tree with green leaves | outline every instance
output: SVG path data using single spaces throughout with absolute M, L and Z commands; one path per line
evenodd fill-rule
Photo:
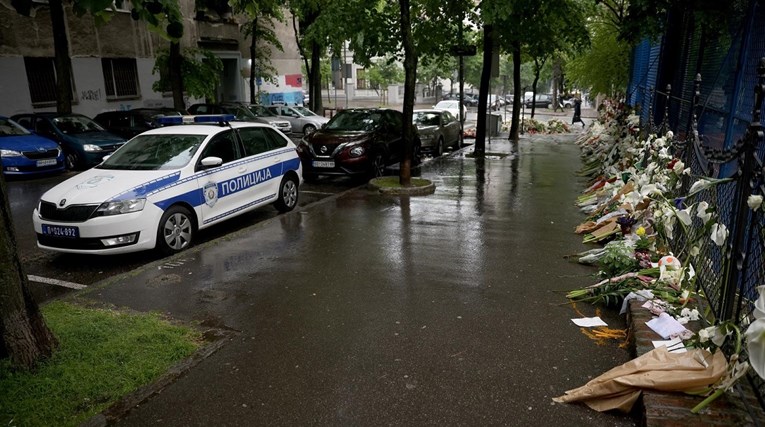
M 327 0 L 289 0 L 289 6 L 293 19 L 293 27 L 298 47 L 308 74 L 309 98 L 309 109 L 315 112 L 320 112 L 322 108 L 321 88 L 322 84 L 321 76 L 322 76 L 321 60 L 333 40 L 338 43 L 345 39 L 336 36 L 339 32 L 332 16 L 334 10 L 331 6 L 334 2 Z
M 216 100 L 216 88 L 219 84 L 223 66 L 222 61 L 210 51 L 204 49 L 188 48 L 179 56 L 180 66 L 180 80 L 183 84 L 183 93 L 195 98 L 202 98 L 210 100 Z M 153 72 L 158 73 L 160 78 L 153 83 L 152 89 L 156 92 L 165 92 L 172 91 L 173 80 L 170 76 L 169 69 L 170 54 L 169 50 L 160 50 L 157 55 Z M 185 110 L 185 106 L 179 110 Z
M 271 52 L 269 45 L 283 52 L 283 47 L 276 34 L 273 26 L 274 22 L 284 22 L 284 2 L 275 0 L 229 0 L 230 5 L 235 13 L 246 15 L 249 19 L 241 28 L 245 37 L 251 37 L 250 48 L 250 61 L 249 82 L 250 100 L 254 103 L 259 98 L 256 89 L 257 77 L 266 80 L 273 80 L 276 70 L 270 62 Z

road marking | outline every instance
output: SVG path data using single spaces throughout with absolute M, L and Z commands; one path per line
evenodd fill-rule
M 88 287 L 85 285 L 60 280 L 56 279 L 47 278 L 33 275 L 28 275 L 28 280 L 35 282 L 43 283 L 48 284 L 74 289 L 83 289 Z

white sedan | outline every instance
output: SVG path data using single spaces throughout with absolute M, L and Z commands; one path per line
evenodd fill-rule
M 449 111 L 453 116 L 459 119 L 460 115 L 459 101 L 455 100 L 442 100 L 435 105 L 432 109 Z M 467 109 L 463 104 L 462 109 L 463 115 L 461 120 L 463 124 L 467 117 Z
M 304 107 L 298 106 L 274 105 L 267 108 L 279 117 L 290 122 L 293 132 L 301 132 L 305 135 L 308 135 L 320 128 L 329 121 L 329 118 L 323 117 Z
M 114 254 L 155 249 L 166 255 L 189 248 L 197 231 L 272 202 L 282 212 L 291 211 L 298 203 L 298 187 L 302 182 L 302 167 L 293 142 L 269 125 L 247 122 L 227 122 L 234 117 L 216 116 L 199 116 L 190 119 L 178 116 L 174 120 L 193 120 L 196 124 L 161 127 L 136 136 L 97 166 L 62 182 L 45 193 L 33 213 L 33 221 L 39 248 L 61 252 L 95 254 Z

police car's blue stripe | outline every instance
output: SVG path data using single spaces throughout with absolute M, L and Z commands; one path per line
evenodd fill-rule
M 178 181 L 180 175 L 180 171 L 170 174 L 139 185 L 132 188 L 117 195 L 109 200 L 107 201 L 128 200 L 147 196 L 151 193 L 169 186 Z
M 276 194 L 273 194 L 255 201 L 251 202 L 232 210 L 216 216 L 211 218 L 205 219 L 202 223 L 207 224 L 216 221 L 239 212 L 243 210 L 259 204 L 276 197 Z

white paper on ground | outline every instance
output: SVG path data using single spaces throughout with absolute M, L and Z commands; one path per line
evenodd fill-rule
M 584 327 L 589 327 L 608 326 L 603 320 L 598 317 L 592 317 L 590 318 L 585 318 L 571 319 L 577 326 Z
M 662 340 L 652 341 L 654 348 L 662 347 L 663 346 L 667 348 L 667 351 L 675 353 L 683 353 L 688 351 L 684 346 L 683 342 L 681 338 L 675 338 L 670 340 Z
M 659 316 L 647 322 L 646 325 L 665 339 L 668 339 L 674 336 L 678 336 L 684 332 L 686 328 L 671 316 L 666 313 L 661 313 Z

